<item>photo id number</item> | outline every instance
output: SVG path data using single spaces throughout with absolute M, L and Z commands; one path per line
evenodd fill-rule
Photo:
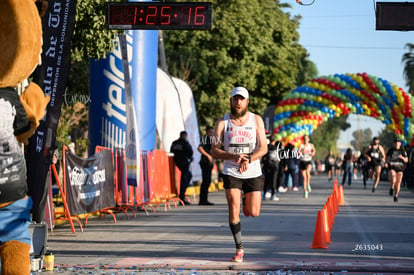
M 354 249 L 351 251 L 374 251 L 374 250 L 378 251 L 382 251 L 384 249 L 382 244 L 354 244 Z

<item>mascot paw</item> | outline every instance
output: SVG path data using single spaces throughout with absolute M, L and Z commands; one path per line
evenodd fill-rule
M 15 275 L 30 274 L 30 245 L 19 241 L 8 241 L 0 246 L 1 266 L 1 274 L 8 275 Z
M 22 134 L 17 136 L 18 142 L 25 142 L 33 135 L 40 123 L 40 121 L 44 116 L 46 112 L 46 108 L 50 100 L 50 96 L 45 96 L 41 88 L 35 83 L 32 81 L 19 98 L 25 110 L 31 125 L 30 130 Z

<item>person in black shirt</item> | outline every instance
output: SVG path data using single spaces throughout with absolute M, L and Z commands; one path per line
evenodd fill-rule
M 407 154 L 404 149 L 401 145 L 401 141 L 398 137 L 394 141 L 394 147 L 389 149 L 386 156 L 386 164 L 389 169 L 389 178 L 391 187 L 389 192 L 390 196 L 394 195 L 394 202 L 398 202 L 398 196 L 400 189 L 401 182 L 405 165 L 408 161 Z M 395 193 L 393 192 L 395 188 Z
M 410 145 L 412 146 L 407 146 L 406 153 L 407 151 L 408 158 L 408 162 L 406 166 L 406 168 L 404 172 L 405 176 L 406 187 L 411 189 L 412 188 L 414 187 L 414 146 Z
M 211 177 L 212 171 L 214 164 L 214 159 L 211 153 L 211 149 L 213 140 L 212 139 L 214 135 L 214 128 L 210 127 L 206 127 L 206 135 L 202 139 L 200 145 L 198 146 L 198 150 L 201 154 L 200 165 L 202 172 L 202 183 L 200 189 L 200 198 L 199 205 L 213 205 L 215 204 L 208 201 L 208 190 L 211 183 Z
M 352 180 L 352 174 L 353 156 L 352 149 L 350 148 L 348 148 L 343 158 L 342 168 L 343 170 L 343 175 L 342 186 L 344 186 L 347 178 L 348 178 L 348 186 L 351 186 Z
M 265 179 L 263 193 L 263 200 L 265 200 L 267 191 L 270 190 L 270 199 L 274 201 L 278 201 L 280 199 L 276 195 L 276 193 L 282 185 L 283 173 L 283 168 L 281 164 L 280 151 L 284 148 L 280 147 L 283 145 L 280 141 L 276 141 L 276 139 L 272 134 L 270 137 L 270 142 L 268 145 L 268 153 L 262 158 L 263 166 L 263 170 L 265 175 Z
M 367 149 L 364 153 L 364 154 L 368 161 L 369 177 L 373 176 L 374 178 L 374 184 L 372 190 L 372 192 L 374 192 L 378 185 L 380 180 L 381 172 L 383 164 L 385 160 L 385 153 L 383 147 L 379 144 L 379 140 L 377 137 L 373 137 L 373 142 Z
M 191 203 L 185 199 L 185 194 L 186 190 L 190 183 L 191 182 L 192 174 L 190 170 L 190 165 L 193 159 L 193 152 L 192 148 L 190 144 L 187 140 L 187 131 L 181 131 L 179 139 L 175 140 L 172 144 L 170 150 L 174 155 L 174 160 L 176 165 L 181 172 L 180 187 L 179 197 L 185 205 L 189 205 Z
M 297 173 L 298 169 L 299 160 L 296 153 L 295 152 L 295 146 L 290 143 L 288 143 L 284 148 L 282 152 L 281 164 L 284 170 L 284 187 L 288 187 L 288 189 L 290 188 L 288 182 L 289 184 L 289 176 L 291 177 L 292 181 L 293 191 L 299 191 L 299 186 L 298 177 Z
M 366 183 L 368 176 L 368 161 L 364 154 L 366 148 L 364 147 L 361 152 L 360 156 L 359 156 L 357 161 L 359 165 L 361 168 L 361 173 L 362 173 L 364 189 L 366 189 Z

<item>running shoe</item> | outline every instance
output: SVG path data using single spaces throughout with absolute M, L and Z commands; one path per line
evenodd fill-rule
M 282 186 L 281 185 L 278 189 L 279 194 L 280 193 L 283 193 L 287 191 L 287 188 L 285 188 Z
M 293 191 L 299 191 L 298 187 L 293 187 Z
M 270 199 L 273 201 L 279 201 L 279 198 L 276 196 L 274 196 Z
M 250 215 L 250 214 L 247 209 L 246 205 L 246 201 L 245 196 L 243 193 L 242 202 L 242 211 L 244 215 L 244 216 L 249 217 Z
M 307 191 L 305 191 L 304 194 L 304 198 L 307 199 L 309 195 Z
M 240 249 L 236 250 L 236 253 L 234 257 L 233 256 L 231 260 L 234 262 L 239 262 L 239 263 L 243 262 L 244 252 L 244 250 L 243 249 Z
M 308 192 L 312 192 L 311 186 L 312 185 L 308 184 L 307 189 Z
M 398 197 L 394 196 L 394 202 L 398 202 Z

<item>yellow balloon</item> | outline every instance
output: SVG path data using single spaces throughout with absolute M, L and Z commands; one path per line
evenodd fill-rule
M 284 112 L 283 111 L 283 107 L 282 106 L 278 106 L 276 109 L 276 113 L 275 111 L 276 114 Z

